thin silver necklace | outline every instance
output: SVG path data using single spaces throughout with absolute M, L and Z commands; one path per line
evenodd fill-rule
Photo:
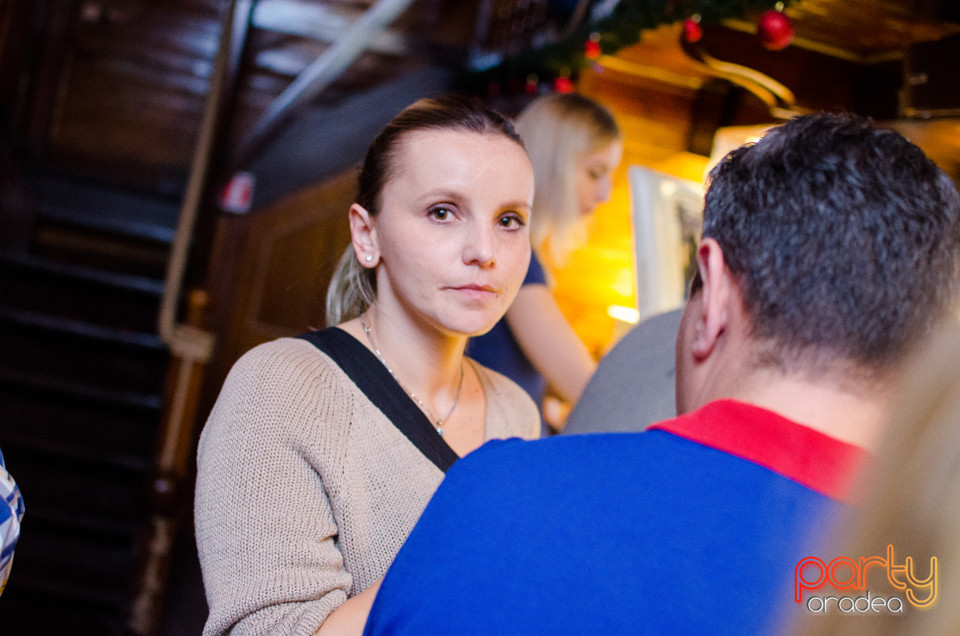
M 447 413 L 445 417 L 437 419 L 427 405 L 403 384 L 391 368 L 387 363 L 373 339 L 370 327 L 365 322 L 365 312 L 360 315 L 360 324 L 368 340 L 376 355 L 388 372 L 398 384 L 419 406 L 425 413 L 431 421 L 438 434 L 442 437 L 444 432 L 443 427 L 443 423 L 449 419 L 459 402 L 462 386 L 464 374 L 463 363 L 461 359 L 460 371 L 460 375 L 453 404 Z

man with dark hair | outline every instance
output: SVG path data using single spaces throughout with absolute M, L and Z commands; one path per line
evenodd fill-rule
M 382 583 L 366 633 L 758 633 L 770 628 L 776 608 L 790 599 L 794 568 L 847 497 L 850 481 L 881 435 L 890 390 L 900 363 L 911 347 L 956 306 L 960 254 L 960 199 L 951 180 L 902 136 L 850 116 L 824 114 L 797 118 L 727 156 L 711 173 L 695 276 L 676 338 L 678 416 L 639 433 L 569 436 L 533 442 L 491 442 L 453 466 Z

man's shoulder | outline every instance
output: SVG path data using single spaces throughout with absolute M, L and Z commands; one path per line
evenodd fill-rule
M 632 463 L 655 457 L 661 444 L 656 440 L 674 435 L 651 431 L 626 433 L 600 433 L 551 437 L 537 440 L 523 440 L 516 438 L 489 441 L 476 450 L 457 461 L 447 473 L 444 483 L 450 485 L 480 482 L 487 489 L 493 484 L 509 489 L 528 488 L 540 482 L 547 485 L 554 481 L 557 473 L 571 477 L 593 473 L 612 463 Z
M 557 436 L 536 440 L 523 440 L 518 438 L 490 440 L 460 460 L 457 466 L 470 466 L 472 470 L 489 463 L 495 463 L 499 466 L 504 462 L 513 462 L 519 466 L 528 465 L 531 459 L 546 460 L 558 460 L 574 455 L 613 452 L 625 452 L 626 448 L 644 444 L 648 437 L 645 432 L 635 432 L 625 433 L 617 432 L 579 435 Z

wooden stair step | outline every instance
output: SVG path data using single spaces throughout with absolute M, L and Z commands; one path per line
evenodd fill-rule
M 107 542 L 127 543 L 133 540 L 139 530 L 138 520 L 113 518 L 100 518 L 89 516 L 77 516 L 51 506 L 45 502 L 34 497 L 31 503 L 30 509 L 31 523 L 41 524 L 49 528 L 49 532 L 64 532 L 75 533 L 87 536 L 96 537 L 98 541 Z
M 156 319 L 164 282 L 153 278 L 113 272 L 96 268 L 75 266 L 31 255 L 0 253 L 0 297 L 6 307 L 42 314 L 46 314 L 128 330 L 151 332 L 156 329 Z
M 30 312 L 0 308 L 0 367 L 90 383 L 98 387 L 159 394 L 162 388 L 167 352 L 161 340 L 154 334 L 110 328 L 79 321 Z
M 9 425 L 0 437 L 5 448 L 15 447 L 28 448 L 41 452 L 54 460 L 66 458 L 83 462 L 94 462 L 134 472 L 145 472 L 149 467 L 151 463 L 148 456 L 141 457 L 94 448 L 84 448 L 67 439 L 53 437 L 46 433 L 42 433 L 34 426 L 28 432 L 14 425 Z
M 119 188 L 114 184 L 105 184 L 92 180 L 33 170 L 27 173 L 26 179 L 33 195 L 34 207 L 33 239 L 31 250 L 34 254 L 67 263 L 125 274 L 136 274 L 163 279 L 170 247 L 174 239 L 180 210 L 180 198 Z
M 41 508 L 59 510 L 61 514 L 88 526 L 134 523 L 143 513 L 141 500 L 146 484 L 146 474 L 141 471 L 74 457 L 53 456 L 41 450 L 8 442 L 3 451 L 9 470 L 15 476 L 28 507 L 32 502 Z
M 39 520 L 29 526 L 25 526 L 17 545 L 14 570 L 2 600 L 6 601 L 7 591 L 58 596 L 76 601 L 91 602 L 108 607 L 118 607 L 124 602 L 132 568 L 134 537 L 128 537 L 121 541 L 112 539 L 104 540 L 81 531 L 51 527 Z
M 158 394 L 96 386 L 86 382 L 53 376 L 41 373 L 27 372 L 19 369 L 5 368 L 0 363 L 0 383 L 29 390 L 39 390 L 50 396 L 57 395 L 67 399 L 86 400 L 118 408 L 140 409 L 159 413 L 162 401 Z
M 9 373 L 6 377 L 0 376 L 0 413 L 4 413 L 4 424 L 0 432 L 0 448 L 9 441 L 42 449 L 49 453 L 82 458 L 95 459 L 121 467 L 143 470 L 147 466 L 153 450 L 159 416 L 159 396 L 152 396 L 155 405 L 149 406 L 59 390 L 56 385 L 36 381 Z
M 27 557 L 41 566 L 32 570 L 55 572 L 53 576 L 47 575 L 42 578 L 50 580 L 67 580 L 74 574 L 80 574 L 83 569 L 102 570 L 100 578 L 104 588 L 123 589 L 128 582 L 128 573 L 132 558 L 130 551 L 137 539 L 137 528 L 125 523 L 125 532 L 107 531 L 99 529 L 91 530 L 82 523 L 64 524 L 50 521 L 42 516 L 38 508 L 37 514 L 31 514 L 31 541 L 27 546 Z M 18 542 L 16 557 L 18 561 L 24 556 L 19 550 L 24 547 Z
M 36 255 L 68 264 L 156 278 L 164 277 L 170 244 L 150 241 L 136 241 L 126 236 L 103 232 L 93 228 L 62 223 L 50 218 L 37 218 L 34 230 L 34 241 L 31 249 Z
M 41 218 L 55 220 L 63 223 L 161 243 L 172 243 L 180 210 L 180 199 L 118 188 L 114 185 L 101 184 L 93 180 L 73 178 L 50 173 L 32 172 L 26 176 L 34 195 L 36 214 Z

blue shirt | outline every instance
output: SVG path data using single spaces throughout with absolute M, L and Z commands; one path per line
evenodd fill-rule
M 364 634 L 564 634 L 711 633 L 750 634 L 764 632 L 778 609 L 792 602 L 792 579 L 797 562 L 806 556 L 813 531 L 840 508 L 838 500 L 865 455 L 862 450 L 754 406 L 724 399 L 644 432 L 565 436 L 530 442 L 515 440 L 491 442 L 454 464 L 386 575 L 372 609 Z

